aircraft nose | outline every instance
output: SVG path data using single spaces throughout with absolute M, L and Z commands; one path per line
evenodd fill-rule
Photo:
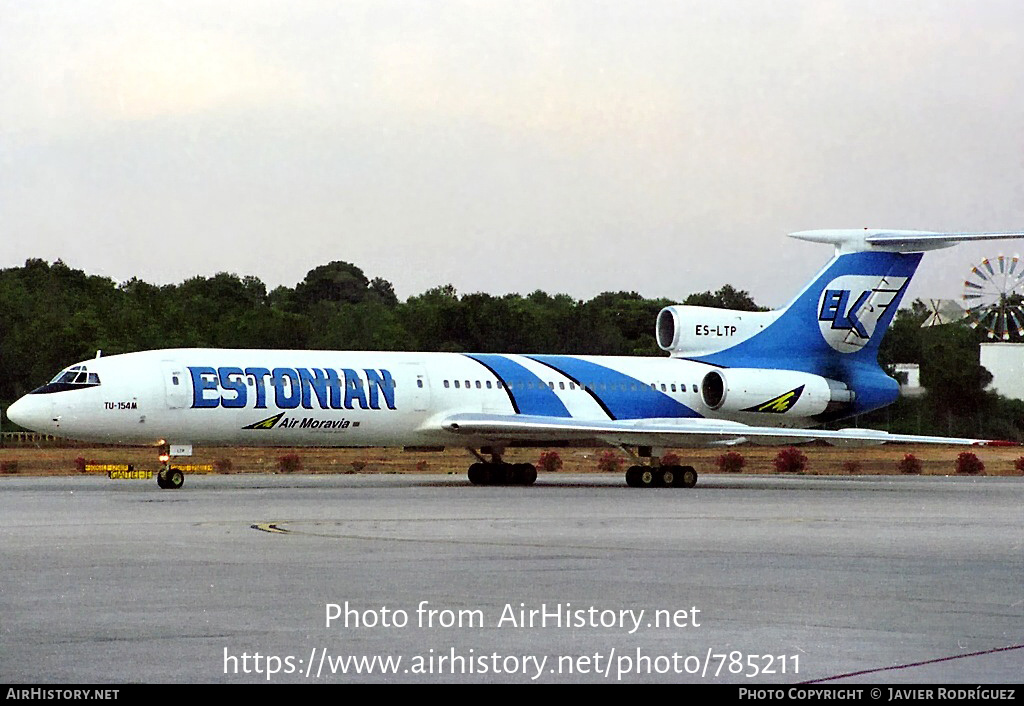
M 26 395 L 15 402 L 7 408 L 7 415 L 10 420 L 21 427 L 35 431 L 42 431 L 48 419 L 46 406 L 30 396 Z

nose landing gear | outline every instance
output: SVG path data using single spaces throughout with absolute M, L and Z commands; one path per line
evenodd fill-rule
M 184 473 L 180 470 L 176 468 L 165 468 L 158 472 L 157 477 L 158 486 L 162 489 L 177 489 L 181 488 L 184 482 Z
M 192 452 L 192 445 L 174 445 L 166 444 L 160 447 L 159 459 L 163 467 L 157 474 L 157 484 L 162 489 L 180 489 L 184 483 L 184 472 L 178 468 L 171 467 L 171 460 L 174 455 L 190 456 Z

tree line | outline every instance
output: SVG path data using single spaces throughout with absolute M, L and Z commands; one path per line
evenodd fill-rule
M 492 352 L 617 355 L 664 355 L 654 340 L 654 324 L 659 309 L 677 302 L 666 299 L 647 299 L 634 292 L 605 292 L 587 301 L 539 290 L 527 295 L 460 294 L 450 285 L 442 285 L 400 302 L 390 281 L 368 277 L 353 264 L 337 261 L 314 268 L 294 287 L 279 286 L 269 291 L 259 278 L 226 273 L 190 278 L 179 284 L 154 285 L 135 278 L 119 284 L 106 277 L 87 274 L 64 263 L 30 259 L 21 267 L 0 269 L 0 400 L 3 408 L 72 363 L 92 357 L 159 348 L 193 347 Z M 952 409 L 974 420 L 958 426 L 976 424 L 981 412 L 992 413 L 995 398 L 982 390 L 987 374 L 977 363 L 977 335 L 960 325 L 921 330 L 923 304 L 900 312 L 882 347 L 880 363 L 915 362 L 922 364 L 922 382 L 930 391 L 926 408 L 908 411 L 923 434 L 940 427 L 943 434 L 953 425 L 945 412 Z M 760 309 L 747 292 L 726 285 L 718 290 L 690 294 L 682 303 L 753 311 Z M 998 427 L 1020 437 L 1019 416 Z M 892 412 L 884 422 L 892 424 Z

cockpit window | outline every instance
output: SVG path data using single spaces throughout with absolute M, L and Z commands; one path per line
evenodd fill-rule
M 76 366 L 60 372 L 50 381 L 51 384 L 56 383 L 73 383 L 79 372 L 82 369 L 81 366 Z
M 42 394 L 89 388 L 100 385 L 100 380 L 97 373 L 90 373 L 85 365 L 77 365 L 60 372 L 47 384 L 34 390 L 30 394 Z

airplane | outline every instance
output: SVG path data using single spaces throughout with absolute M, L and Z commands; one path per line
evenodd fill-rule
M 878 347 L 925 252 L 969 241 L 1024 237 L 1024 232 L 970 233 L 861 229 L 801 231 L 790 237 L 834 246 L 834 257 L 784 309 L 755 312 L 677 305 L 661 309 L 655 323 L 656 338 L 666 357 L 297 350 L 163 349 L 100 357 L 74 364 L 9 407 L 8 418 L 23 427 L 80 441 L 161 446 L 163 467 L 156 477 L 160 488 L 180 489 L 185 476 L 172 459 L 192 454 L 192 444 L 343 447 L 465 447 L 478 459 L 467 471 L 474 485 L 531 485 L 538 477 L 534 465 L 506 463 L 502 455 L 512 443 L 592 442 L 619 447 L 638 461 L 624 473 L 630 487 L 694 487 L 698 477 L 693 467 L 660 463 L 668 447 L 789 444 L 820 440 L 837 446 L 894 442 L 979 445 L 1010 442 L 895 434 L 869 429 L 826 430 L 815 427 L 884 407 L 898 398 L 899 386 L 877 363 Z

